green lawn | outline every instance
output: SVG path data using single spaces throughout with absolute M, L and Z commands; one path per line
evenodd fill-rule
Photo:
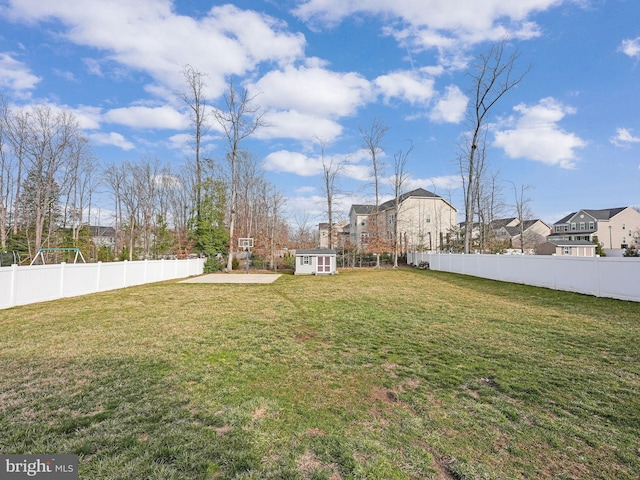
M 405 270 L 346 271 L 331 277 L 284 276 L 271 285 L 232 285 L 161 283 L 0 311 L 0 454 L 63 453 L 80 455 L 80 479 L 418 479 L 636 479 L 640 468 L 640 304 L 427 271 Z

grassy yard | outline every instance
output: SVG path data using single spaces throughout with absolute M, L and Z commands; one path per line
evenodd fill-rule
M 429 271 L 366 270 L 341 273 L 333 277 L 283 277 L 271 285 L 227 285 L 162 283 L 0 311 L 0 453 L 63 453 L 80 455 L 80 479 L 462 479 L 636 479 L 640 468 L 640 304 L 603 299 Z

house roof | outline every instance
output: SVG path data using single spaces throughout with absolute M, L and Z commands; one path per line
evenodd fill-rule
M 115 237 L 116 232 L 114 227 L 108 226 L 109 227 L 97 226 L 89 226 L 90 233 L 94 237 Z
M 539 222 L 546 226 L 544 227 L 550 228 L 546 224 L 539 219 L 531 219 L 529 220 L 525 220 L 522 222 L 522 231 L 525 232 Z M 509 227 L 504 227 L 507 232 L 512 236 L 519 235 L 521 230 L 521 225 Z
M 550 239 L 546 242 L 558 246 L 562 247 L 567 246 L 581 246 L 597 248 L 595 244 L 591 242 L 583 240 L 570 240 L 554 239 Z
M 555 225 L 564 224 L 568 223 L 571 219 L 579 213 L 583 212 L 591 216 L 597 220 L 608 220 L 610 219 L 624 210 L 629 207 L 615 207 L 617 208 L 601 209 L 597 210 L 587 209 L 583 209 L 576 212 L 573 212 L 553 224 Z
M 423 188 L 418 188 L 403 194 L 398 197 L 400 203 L 402 203 L 411 197 L 441 199 L 450 205 L 453 209 L 457 211 L 456 209 L 440 196 Z M 375 205 L 369 205 L 360 204 L 358 205 L 352 205 L 350 209 L 358 215 L 369 215 L 375 212 Z M 379 205 L 379 211 L 383 211 L 392 208 L 395 204 L 395 198 L 394 198 Z
M 403 194 L 399 196 L 399 203 L 403 203 L 407 199 L 411 197 L 428 198 L 441 198 L 440 196 L 423 188 L 419 188 Z M 391 208 L 395 205 L 395 198 L 385 202 L 380 205 L 380 210 L 385 210 Z
M 502 227 L 506 227 L 512 222 L 518 218 L 514 217 L 510 217 L 512 218 L 499 219 L 493 220 L 489 226 L 493 229 L 498 229 Z
M 351 208 L 357 215 L 368 215 L 374 212 L 375 210 L 375 206 L 373 205 L 352 205 Z
M 336 250 L 334 249 L 297 249 L 296 251 L 296 255 L 334 255 L 336 254 Z
M 507 226 L 507 225 L 518 218 L 514 217 L 513 218 L 501 219 L 493 220 L 490 225 L 491 230 L 498 230 L 502 228 L 508 233 L 513 236 L 519 234 L 520 230 L 520 225 L 512 226 Z M 530 228 L 534 225 L 539 222 L 543 223 L 544 225 L 548 227 L 542 220 L 538 219 L 529 219 L 522 222 L 524 232 Z M 465 222 L 461 222 L 458 224 L 460 228 L 465 228 Z M 479 227 L 480 223 L 475 221 L 473 224 L 474 228 Z

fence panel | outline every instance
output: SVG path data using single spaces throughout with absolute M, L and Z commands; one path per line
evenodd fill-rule
M 431 269 L 475 276 L 497 280 L 574 292 L 592 295 L 640 302 L 640 259 L 631 258 L 584 257 L 525 255 L 440 254 L 418 253 L 408 253 L 408 264 L 417 265 L 423 261 L 429 262 Z
M 97 263 L 20 266 L 15 265 L 0 268 L 0 309 L 98 292 L 138 285 L 202 274 L 204 267 L 204 259 L 197 258 L 185 260 L 169 260 Z

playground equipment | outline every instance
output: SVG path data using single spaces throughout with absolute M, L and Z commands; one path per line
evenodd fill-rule
M 57 260 L 59 252 L 74 252 L 74 256 L 73 263 L 78 263 L 78 259 L 81 259 L 82 263 L 86 263 L 86 262 L 79 248 L 40 248 L 32 261 L 30 265 L 36 264 L 37 260 L 40 259 L 43 265 L 46 264 L 45 253 L 53 253 Z M 57 261 L 56 261 L 51 263 L 62 263 Z

